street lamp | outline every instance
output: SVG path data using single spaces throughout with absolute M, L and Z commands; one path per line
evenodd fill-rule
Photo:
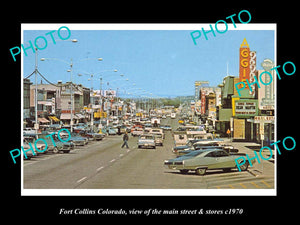
M 37 48 L 36 51 L 36 63 L 35 61 L 36 69 L 35 67 L 36 73 L 34 74 L 36 74 L 35 78 L 36 88 L 36 95 L 35 99 L 36 105 L 36 113 L 35 111 L 36 115 L 35 114 L 36 118 L 36 123 L 37 121 Z M 71 112 L 73 108 L 72 97 L 72 71 L 71 73 L 72 69 L 72 58 L 71 60 L 71 71 L 70 69 L 71 75 Z M 78 41 L 78 39 L 73 39 L 69 40 L 56 40 L 59 41 L 70 41 L 74 43 L 77 43 Z M 72 131 L 72 125 L 73 121 L 72 112 L 71 114 L 71 133 Z M 42 58 L 39 60 L 44 61 L 46 60 L 46 58 Z M 63 63 L 69 63 L 63 60 L 59 60 L 61 61 L 65 62 Z M 37 129 L 36 132 L 37 134 Z M 56 59 L 58 60 L 60 59 Z

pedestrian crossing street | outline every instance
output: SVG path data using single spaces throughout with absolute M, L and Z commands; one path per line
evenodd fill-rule
M 202 182 L 204 182 L 209 189 L 274 189 L 274 181 L 273 177 L 266 177 L 262 175 L 255 175 L 249 172 L 230 172 L 228 173 L 208 174 L 204 176 Z

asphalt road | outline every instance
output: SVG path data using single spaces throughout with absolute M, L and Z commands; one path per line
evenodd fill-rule
M 90 141 L 88 145 L 79 147 L 67 154 L 53 154 L 49 153 L 24 161 L 24 172 L 23 177 L 24 189 L 211 189 L 267 189 L 274 188 L 274 178 L 271 176 L 262 176 L 246 171 L 241 173 L 234 169 L 230 172 L 217 171 L 207 171 L 206 176 L 199 176 L 192 172 L 185 174 L 180 174 L 179 171 L 167 169 L 163 164 L 164 160 L 176 157 L 171 151 L 173 144 L 173 140 L 171 132 L 166 132 L 166 136 L 164 142 L 164 146 L 157 146 L 156 149 L 137 149 L 137 137 L 130 137 L 129 142 L 129 149 L 121 148 L 122 142 L 122 136 L 110 136 L 101 141 Z M 177 120 L 168 118 L 163 122 L 170 124 L 174 127 L 178 126 Z

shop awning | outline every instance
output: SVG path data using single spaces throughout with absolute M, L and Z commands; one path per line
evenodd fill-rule
M 61 120 L 70 120 L 71 118 L 71 114 L 69 113 L 62 113 L 60 117 Z M 74 116 L 73 117 L 74 119 Z
M 63 120 L 71 120 L 71 114 L 69 113 L 62 113 L 60 119 Z M 73 119 L 81 119 L 85 117 L 81 114 L 73 114 Z
M 78 118 L 76 119 L 81 119 L 86 118 L 81 114 L 76 114 L 74 115 Z
M 50 121 L 45 118 L 38 118 L 38 121 L 42 123 L 49 123 Z
M 50 119 L 56 122 L 57 122 L 61 121 L 55 116 L 49 116 Z

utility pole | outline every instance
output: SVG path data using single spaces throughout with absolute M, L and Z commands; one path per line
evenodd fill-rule
M 35 129 L 36 139 L 38 139 L 38 131 L 39 127 L 38 120 L 37 110 L 38 102 L 37 98 L 38 94 L 37 91 L 38 93 L 37 80 L 37 75 L 38 69 L 37 71 L 38 65 L 38 52 L 36 46 L 35 49 L 35 72 L 34 70 L 35 76 Z

